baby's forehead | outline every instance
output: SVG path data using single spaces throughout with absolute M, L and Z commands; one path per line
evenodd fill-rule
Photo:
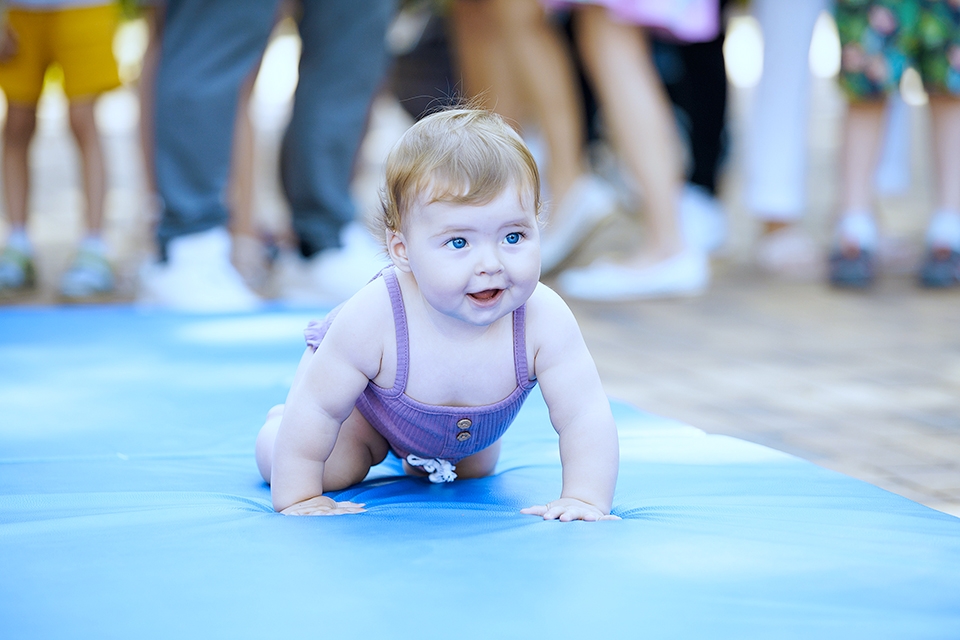
M 533 192 L 529 189 L 519 189 L 513 184 L 489 197 L 481 198 L 468 198 L 456 192 L 446 193 L 433 191 L 425 192 L 410 205 L 401 221 L 401 225 L 408 228 L 409 223 L 419 224 L 424 222 L 432 225 L 463 224 L 473 220 L 479 223 L 482 220 L 489 220 L 491 215 L 502 222 L 509 218 L 512 224 L 522 224 L 524 220 L 534 225 L 539 225 Z M 508 204 L 507 210 L 498 205 L 494 210 L 484 209 L 485 205 L 489 205 L 502 199 Z M 511 206 L 515 201 L 516 207 Z
M 483 205 L 493 201 L 508 193 L 515 193 L 522 208 L 535 207 L 538 200 L 536 186 L 530 181 L 521 176 L 510 180 L 503 184 L 497 184 L 473 185 L 467 182 L 459 182 L 434 180 L 426 181 L 413 195 L 411 201 L 421 206 L 435 202 L 454 204 L 473 205 Z

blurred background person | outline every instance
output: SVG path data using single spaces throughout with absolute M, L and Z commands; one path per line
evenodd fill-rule
M 542 271 L 546 274 L 555 270 L 580 246 L 598 224 L 617 209 L 617 201 L 614 189 L 592 171 L 586 152 L 586 121 L 578 74 L 566 37 L 557 24 L 548 19 L 544 7 L 536 0 L 460 0 L 453 5 L 452 22 L 465 92 L 515 123 L 536 148 L 541 141 L 543 149 L 539 159 L 545 180 L 545 199 L 548 203 L 546 221 L 541 240 Z
M 36 129 L 37 104 L 49 70 L 53 67 L 61 69 L 64 92 L 69 102 L 69 124 L 79 150 L 83 179 L 85 233 L 74 261 L 60 280 L 59 293 L 66 300 L 83 301 L 103 296 L 115 290 L 115 279 L 102 236 L 106 179 L 104 156 L 93 110 L 98 96 L 120 84 L 112 47 L 118 17 L 115 3 L 84 0 L 17 0 L 0 6 L 4 23 L 0 31 L 0 86 L 6 95 L 7 109 L 3 140 L 3 169 L 4 203 L 10 227 L 6 246 L 0 254 L 0 296 L 31 290 L 36 281 L 33 247 L 27 234 L 30 186 L 29 151 Z
M 875 210 L 874 175 L 880 143 L 886 97 L 898 89 L 903 72 L 912 65 L 919 73 L 928 94 L 932 124 L 932 143 L 936 176 L 935 209 L 927 227 L 925 256 L 919 270 L 919 283 L 932 288 L 953 287 L 960 281 L 960 3 L 955 0 L 836 0 L 835 15 L 841 46 L 840 85 L 849 101 L 841 154 L 842 187 L 829 264 L 830 280 L 835 286 L 860 288 L 868 286 L 875 280 L 879 232 Z
M 818 244 L 799 224 L 806 206 L 807 142 L 810 101 L 809 53 L 815 25 L 819 16 L 828 6 L 828 0 L 802 0 L 787 3 L 777 0 L 752 0 L 752 10 L 763 35 L 763 72 L 757 85 L 747 137 L 745 201 L 747 206 L 762 225 L 756 247 L 756 264 L 766 272 L 798 279 L 815 278 L 823 274 L 822 252 Z
M 233 144 L 228 192 L 229 223 L 232 245 L 232 262 L 248 286 L 257 291 L 264 288 L 269 276 L 269 254 L 259 236 L 254 213 L 255 134 L 249 111 L 250 100 L 254 82 L 260 69 L 259 61 L 240 88 Z M 142 2 L 139 12 L 146 26 L 147 45 L 144 51 L 138 85 L 140 104 L 140 133 L 144 164 L 145 187 L 151 216 L 160 214 L 156 185 L 154 163 L 154 134 L 155 116 L 153 112 L 157 68 L 159 64 L 166 4 L 166 0 L 155 0 Z M 281 2 L 281 16 L 285 9 L 290 12 L 289 2 Z
M 232 265 L 226 192 L 240 90 L 262 54 L 275 19 L 276 3 L 254 2 L 221 3 L 210 0 L 171 0 L 167 5 L 159 67 L 156 80 L 155 171 L 162 210 L 157 233 L 160 261 L 146 266 L 141 275 L 141 301 L 181 309 L 206 310 L 246 309 L 259 302 Z M 335 302 L 349 295 L 376 272 L 376 245 L 363 228 L 353 224 L 355 210 L 349 190 L 354 158 L 363 133 L 373 93 L 381 82 L 386 63 L 384 33 L 394 11 L 391 0 L 361 3 L 323 1 L 305 2 L 299 7 L 298 26 L 302 43 L 294 108 L 281 150 L 281 173 L 284 192 L 290 205 L 299 256 L 293 264 L 297 277 L 305 276 L 316 301 Z
M 565 270 L 558 279 L 560 291 L 571 297 L 592 300 L 623 300 L 700 294 L 709 286 L 710 270 L 707 252 L 684 238 L 677 210 L 682 185 L 681 162 L 673 115 L 652 59 L 646 28 L 664 29 L 675 37 L 689 41 L 713 40 L 719 32 L 719 14 L 717 2 L 706 0 L 682 4 L 640 0 L 610 0 L 606 2 L 572 2 L 548 0 L 548 6 L 573 7 L 578 48 L 599 103 L 607 137 L 620 154 L 628 173 L 643 194 L 643 240 L 625 260 L 616 263 L 601 259 L 585 267 Z
M 725 29 L 722 24 L 715 38 L 701 42 L 680 42 L 656 32 L 652 32 L 654 60 L 673 107 L 686 151 L 685 180 L 679 202 L 681 229 L 686 241 L 711 253 L 723 248 L 728 232 L 728 219 L 719 192 L 721 170 L 728 153 L 728 139 L 726 126 L 728 85 L 724 56 Z M 719 0 L 721 19 L 729 1 Z

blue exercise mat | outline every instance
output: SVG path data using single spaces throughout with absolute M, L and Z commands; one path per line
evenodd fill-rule
M 769 448 L 699 430 L 614 402 L 623 462 L 613 509 L 623 521 L 595 523 L 548 523 L 518 510 L 557 497 L 561 483 L 557 443 L 542 398 L 535 392 L 504 439 L 502 458 L 493 477 L 441 485 L 403 476 L 395 457 L 374 469 L 365 482 L 334 497 L 367 503 L 366 514 L 298 519 L 275 514 L 254 462 L 253 443 L 268 407 L 283 401 L 302 350 L 303 311 L 283 310 L 211 317 L 139 312 L 129 307 L 0 310 L 0 638 L 528 638 L 960 638 L 960 520 Z

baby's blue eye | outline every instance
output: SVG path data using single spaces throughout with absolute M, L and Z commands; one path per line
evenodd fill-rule
M 449 241 L 448 240 L 448 244 L 455 249 L 460 249 L 464 248 L 467 244 L 465 238 L 459 238 L 454 238 Z
M 505 239 L 508 244 L 517 244 L 521 239 L 521 234 L 517 232 L 513 232 L 506 235 Z

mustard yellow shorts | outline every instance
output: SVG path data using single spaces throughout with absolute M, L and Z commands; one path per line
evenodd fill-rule
M 113 3 L 98 6 L 45 10 L 29 10 L 11 8 L 8 15 L 9 24 L 16 36 L 18 46 L 16 54 L 10 59 L 0 64 L 0 86 L 9 102 L 28 105 L 37 104 L 48 68 L 55 64 L 62 69 L 64 91 L 68 99 L 72 100 L 95 96 L 119 86 L 118 70 L 112 47 L 118 20 L 118 7 Z

